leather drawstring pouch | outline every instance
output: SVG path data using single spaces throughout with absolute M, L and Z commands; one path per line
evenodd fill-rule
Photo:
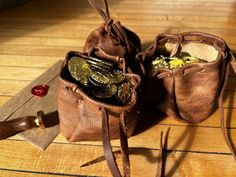
M 92 140 L 103 141 L 104 155 L 113 176 L 118 177 L 122 175 L 117 166 L 110 142 L 110 139 L 115 139 L 120 138 L 122 159 L 123 163 L 123 176 L 130 177 L 130 169 L 128 147 L 128 143 L 127 138 L 131 136 L 136 126 L 138 119 L 138 114 L 140 103 L 140 87 L 141 79 L 139 75 L 133 74 L 140 71 L 139 66 L 135 59 L 136 54 L 141 51 L 141 45 L 139 37 L 134 33 L 121 25 L 119 21 L 114 21 L 110 16 L 107 0 L 103 0 L 103 4 L 106 10 L 102 10 L 94 0 L 89 0 L 90 5 L 95 8 L 104 20 L 100 27 L 90 33 L 85 43 L 82 53 L 72 51 L 68 53 L 60 71 L 58 87 L 58 110 L 60 122 L 60 130 L 63 136 L 69 141 L 81 141 Z M 75 56 L 86 59 L 88 57 L 100 58 L 111 62 L 123 71 L 126 79 L 132 86 L 131 101 L 124 105 L 116 105 L 100 101 L 93 98 L 84 91 L 82 87 L 74 82 L 73 81 L 68 70 L 68 61 Z
M 139 88 L 141 80 L 139 76 L 131 73 L 124 73 L 126 79 L 132 86 L 131 99 L 126 105 L 115 105 L 111 103 L 107 103 L 93 98 L 87 93 L 85 92 L 84 88 L 74 82 L 68 70 L 68 61 L 74 56 L 86 59 L 88 58 L 88 53 L 83 53 L 71 51 L 67 55 L 64 61 L 59 75 L 58 90 L 58 95 L 57 99 L 60 124 L 60 133 L 69 141 L 102 140 L 104 149 L 105 158 L 111 171 L 114 176 L 122 176 L 117 166 L 110 142 L 110 139 L 115 139 L 120 138 L 122 159 L 123 159 L 123 164 L 124 176 L 129 176 L 130 170 L 127 138 L 133 133 L 137 123 L 139 106 L 139 95 L 140 91 Z M 109 58 L 110 62 L 112 58 L 114 64 L 123 69 L 123 72 L 126 72 L 125 63 L 124 58 L 116 57 L 106 54 Z M 117 63 L 118 60 L 123 62 Z
M 223 95 L 229 72 L 230 63 L 236 73 L 236 60 L 224 40 L 216 36 L 209 34 L 198 32 L 187 32 L 185 33 L 175 35 L 171 34 L 161 34 L 156 37 L 154 41 L 145 51 L 140 53 L 136 56 L 139 61 L 143 62 L 145 69 L 145 73 L 146 77 L 145 82 L 146 86 L 145 91 L 145 99 L 148 103 L 148 104 L 177 119 L 177 120 L 186 121 L 190 123 L 198 123 L 206 119 L 211 115 L 218 100 L 218 105 L 220 112 L 222 133 L 227 144 L 236 161 L 235 151 L 230 142 L 225 129 L 224 122 Z M 181 53 L 187 53 L 194 57 L 204 60 L 204 62 L 198 62 L 185 65 L 174 69 L 158 68 L 155 72 L 151 72 L 152 61 L 161 56 L 168 57 L 172 57 Z
M 103 0 L 103 3 L 106 10 L 102 10 L 97 3 L 93 0 L 89 0 L 90 5 L 100 14 L 104 21 L 101 26 L 90 33 L 85 43 L 84 47 L 83 52 L 87 53 L 90 57 L 93 53 L 97 56 L 102 57 L 107 54 L 113 56 L 119 56 L 125 58 L 127 64 L 134 73 L 140 72 L 140 65 L 136 62 L 135 57 L 137 53 L 141 51 L 141 43 L 139 38 L 136 34 L 125 27 L 121 25 L 120 21 L 114 21 L 110 16 L 107 0 Z

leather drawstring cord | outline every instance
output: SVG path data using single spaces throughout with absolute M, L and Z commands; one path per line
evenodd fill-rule
M 104 20 L 106 23 L 111 19 L 110 16 L 108 5 L 107 0 L 103 0 L 103 1 L 105 8 L 105 12 L 99 7 L 98 6 L 96 2 L 94 1 L 96 0 L 89 0 L 90 5 L 97 10 L 97 11 Z
M 119 45 L 123 43 L 124 49 L 125 47 L 126 52 L 130 53 L 132 51 L 131 48 L 132 43 L 128 40 L 126 33 L 124 29 L 120 23 L 120 22 L 117 21 L 115 22 L 111 19 L 108 6 L 107 0 L 103 0 L 103 3 L 105 7 L 105 12 L 99 7 L 95 1 L 96 0 L 89 0 L 90 5 L 94 8 L 96 9 L 96 10 L 101 16 L 104 20 L 106 24 L 105 28 L 108 32 L 108 34 L 114 45 Z
M 114 177 L 122 177 L 122 176 L 118 168 L 115 158 L 113 154 L 112 149 L 110 142 L 109 129 L 109 122 L 107 112 L 105 109 L 106 108 L 101 108 L 102 116 L 102 135 L 104 152 L 105 158 L 112 174 L 113 176 Z M 120 137 L 121 147 L 121 151 L 123 162 L 123 177 L 130 177 L 130 164 L 129 159 L 128 144 L 126 127 L 125 118 L 125 112 L 122 112 L 120 116 Z
M 120 172 L 117 166 L 117 164 L 114 157 L 112 150 L 111 143 L 110 145 L 109 122 L 107 112 L 104 108 L 101 108 L 102 116 L 102 136 L 104 152 L 105 158 L 112 174 L 113 176 L 114 177 L 122 177 Z
M 113 176 L 114 177 L 122 177 L 122 176 L 119 170 L 115 159 L 121 154 L 122 155 L 123 169 L 123 177 L 129 177 L 131 176 L 130 171 L 130 164 L 128 146 L 127 130 L 126 125 L 125 119 L 126 113 L 125 111 L 121 113 L 120 118 L 120 136 L 121 150 L 116 151 L 114 152 L 112 151 L 112 147 L 110 143 L 109 124 L 109 120 L 106 109 L 105 108 L 101 108 L 102 116 L 102 135 L 104 152 L 104 156 L 99 157 L 80 166 L 81 167 L 83 167 L 88 166 L 101 161 L 106 160 L 111 172 Z M 164 144 L 166 144 L 167 138 L 167 132 L 163 145 L 163 132 L 161 132 L 159 150 L 159 156 L 156 174 L 156 177 L 161 177 L 163 176 L 163 172 L 165 157 L 163 153 Z
M 125 116 L 126 116 L 126 112 L 122 112 L 120 116 L 120 137 L 121 149 L 121 153 L 123 161 L 123 176 L 126 177 L 130 177 L 130 163 L 129 156 L 128 143 L 127 130 Z
M 223 98 L 223 95 L 226 84 L 228 79 L 229 71 L 229 63 L 227 63 L 226 69 L 224 77 L 223 83 L 219 96 L 218 101 L 218 105 L 220 110 L 221 120 L 221 126 L 222 134 L 226 143 L 227 143 L 229 149 L 233 156 L 236 162 L 236 156 L 235 152 L 236 153 L 234 148 L 231 142 L 230 141 L 227 133 L 226 130 L 224 123 L 225 120 L 224 117 Z M 231 56 L 230 63 L 233 68 L 236 74 L 236 61 L 232 53 L 231 52 Z

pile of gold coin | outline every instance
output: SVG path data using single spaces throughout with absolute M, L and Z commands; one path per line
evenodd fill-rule
M 132 89 L 132 84 L 128 83 L 122 71 L 115 67 L 112 63 L 99 58 L 89 57 L 84 58 L 75 56 L 70 58 L 68 62 L 68 68 L 71 75 L 75 80 L 83 85 L 86 92 L 94 98 L 100 99 L 104 101 L 108 100 L 115 103 L 120 104 L 126 104 L 130 101 L 131 97 Z
M 173 57 L 165 57 L 161 55 L 161 56 L 156 58 L 156 59 L 152 61 L 151 66 L 151 74 L 155 74 L 156 73 L 158 69 L 162 69 L 166 68 L 169 69 L 173 69 L 181 67 L 192 63 L 201 62 L 207 62 L 205 61 L 200 59 L 189 55 L 190 54 L 186 53 L 182 52 L 184 53 L 179 53 L 179 54 Z

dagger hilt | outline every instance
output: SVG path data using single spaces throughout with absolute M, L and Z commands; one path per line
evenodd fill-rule
M 44 128 L 43 117 L 44 115 L 42 111 L 38 111 L 40 112 L 37 112 L 37 116 L 29 116 L 18 118 L 13 120 L 0 122 L 0 140 L 16 134 L 22 131 L 36 127 L 39 127 Z

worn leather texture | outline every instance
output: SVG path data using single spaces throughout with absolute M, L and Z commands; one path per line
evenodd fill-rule
M 120 113 L 126 112 L 127 133 L 128 137 L 133 133 L 137 123 L 138 117 L 138 109 L 139 105 L 138 92 L 141 79 L 138 75 L 130 74 L 132 75 L 126 74 L 126 79 L 129 80 L 132 78 L 131 84 L 132 83 L 134 88 L 132 94 L 131 101 L 126 105 L 122 106 L 118 106 L 101 102 L 92 98 L 83 91 L 83 88 L 73 82 L 73 80 L 70 75 L 67 66 L 68 60 L 73 56 L 78 56 L 82 57 L 88 54 L 85 53 L 74 52 L 72 51 L 67 54 L 66 58 L 63 63 L 59 76 L 58 87 L 58 97 L 57 95 L 58 110 L 60 122 L 60 131 L 65 138 L 69 141 L 96 140 L 102 140 L 102 115 L 101 108 L 105 108 L 108 114 L 110 138 L 112 139 L 119 138 L 119 133 Z M 114 62 L 116 61 L 116 57 L 114 57 Z M 112 57 L 110 55 L 110 60 Z
M 156 37 L 153 43 L 145 51 L 138 54 L 137 59 L 143 62 L 145 66 L 146 80 L 147 87 L 145 93 L 145 100 L 151 105 L 165 113 L 180 120 L 184 120 L 189 122 L 196 123 L 208 118 L 210 114 L 214 111 L 215 103 L 217 101 L 219 93 L 223 80 L 222 74 L 224 73 L 228 54 L 227 51 L 227 46 L 224 40 L 218 37 L 209 34 L 197 32 L 189 32 L 176 35 L 166 34 L 161 34 Z M 160 55 L 169 56 L 173 56 L 179 52 L 187 52 L 191 55 L 207 61 L 206 63 L 195 63 L 174 69 L 159 69 L 157 73 L 153 76 L 150 72 L 151 61 Z
M 118 21 L 114 21 L 110 16 L 107 1 L 104 1 L 105 11 L 102 10 L 93 0 L 89 0 L 91 6 L 94 7 L 103 19 L 105 22 L 100 25 L 100 27 L 94 30 L 89 34 L 84 46 L 83 52 L 88 53 L 89 56 L 94 55 L 98 56 L 103 57 L 104 53 L 103 51 L 109 55 L 114 56 L 118 56 L 126 59 L 126 61 L 132 71 L 132 72 L 136 73 L 140 72 L 140 68 L 139 63 L 136 62 L 135 59 L 136 54 L 141 51 L 141 43 L 139 37 L 133 32 L 125 27 Z

